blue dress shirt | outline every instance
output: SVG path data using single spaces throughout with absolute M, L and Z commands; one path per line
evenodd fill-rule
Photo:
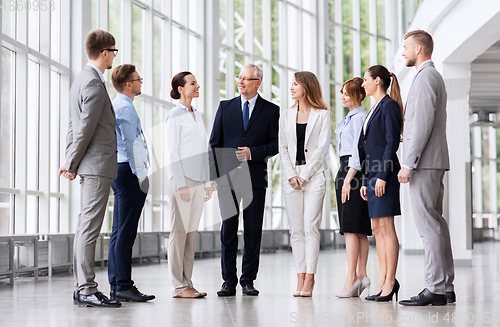
M 117 158 L 117 162 L 120 163 L 128 162 L 133 173 L 140 179 L 147 177 L 148 157 L 145 140 L 142 134 L 141 123 L 132 101 L 128 96 L 117 92 L 117 95 L 112 102 L 115 111 L 116 119 L 116 124 L 117 146 L 118 151 Z
M 337 126 L 335 133 L 338 134 L 338 154 L 339 158 L 343 156 L 350 156 L 348 166 L 353 168 L 359 171 L 361 168 L 359 157 L 358 147 L 357 147 L 362 127 L 367 115 L 363 106 L 361 106 L 349 112 Z

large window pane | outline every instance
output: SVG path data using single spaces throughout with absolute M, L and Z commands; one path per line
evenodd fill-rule
M 39 96 L 39 72 L 40 68 L 38 64 L 28 59 L 28 87 L 27 91 L 29 95 L 27 103 L 28 112 L 27 119 L 27 186 L 29 190 L 38 190 L 39 162 Z
M 109 22 L 109 32 L 115 37 L 116 43 L 116 47 L 119 48 L 122 46 L 121 27 L 121 0 L 109 0 L 109 12 L 108 16 Z M 121 64 L 121 53 L 122 52 L 118 51 L 117 56 L 113 62 L 113 68 Z M 111 80 L 110 75 L 111 77 L 112 69 L 107 71 L 109 75 L 108 80 Z
M 145 73 L 143 69 L 143 21 L 144 9 L 136 5 L 132 5 L 132 10 L 132 61 L 136 67 L 137 71 L 144 77 Z
M 61 14 L 60 9 L 60 0 L 54 0 L 54 9 L 51 13 L 51 26 L 50 24 L 51 32 L 51 58 L 57 61 L 60 61 L 61 48 L 60 37 Z
M 368 34 L 362 33 L 360 35 L 361 57 L 360 55 L 361 61 L 361 73 L 362 77 L 365 71 L 369 68 L 370 60 L 370 37 Z
M 164 92 L 162 84 L 163 66 L 163 52 L 162 54 L 163 46 L 163 30 L 164 20 L 159 17 L 155 15 L 154 17 L 153 46 L 153 96 L 161 98 L 164 98 Z
M 2 63 L 1 96 L 0 123 L 0 171 L 2 172 L 0 175 L 0 187 L 12 187 L 11 180 L 11 168 L 13 133 L 11 126 L 12 122 L 11 120 L 13 116 L 11 111 L 13 98 L 11 98 L 13 91 L 12 87 L 14 84 L 14 75 L 12 70 L 14 54 L 9 50 L 2 47 Z
M 245 56 L 240 54 L 236 54 L 235 57 L 235 61 L 234 66 L 235 64 L 234 70 L 236 75 L 238 75 L 241 69 L 245 64 Z M 237 94 L 239 93 L 236 81 L 234 84 L 235 86 L 235 93 Z
M 302 52 L 302 70 L 315 71 L 316 56 L 317 52 L 312 50 L 316 48 L 314 41 L 316 34 L 316 29 L 314 23 L 313 16 L 307 13 L 303 13 L 302 18 L 303 27 L 302 30 L 302 37 L 303 41 Z
M 298 69 L 300 68 L 299 55 L 296 33 L 297 33 L 297 22 L 299 18 L 298 11 L 294 6 L 288 5 L 287 8 L 287 38 L 288 50 L 287 54 L 288 58 L 288 64 L 291 68 Z
M 198 14 L 199 6 L 198 6 L 200 2 L 199 0 L 189 0 L 189 6 L 188 10 L 189 18 L 189 29 L 190 29 L 196 32 L 199 32 L 198 29 L 201 22 L 198 22 Z
M 272 48 L 272 60 L 276 62 L 279 62 L 279 57 L 280 53 L 279 50 L 280 46 L 279 41 L 280 43 L 279 34 L 279 13 L 280 1 L 278 0 L 270 0 L 272 1 L 271 8 L 271 26 Z
M 14 196 L 13 195 L 3 194 L 0 193 L 0 235 L 6 235 L 10 234 L 9 229 L 10 231 L 10 224 L 11 216 L 10 218 L 11 212 L 11 208 L 12 200 Z
M 161 12 L 163 11 L 164 0 L 153 0 L 154 9 L 155 9 Z
M 335 19 L 335 1 L 337 0 L 328 0 L 329 19 L 329 20 L 333 22 Z
M 50 220 L 49 224 L 50 224 L 49 232 L 52 233 L 59 233 L 60 231 L 60 199 L 55 197 L 51 197 L 50 200 Z
M 344 72 L 344 81 L 349 79 L 352 78 L 353 74 L 353 41 L 352 30 L 345 28 L 343 30 L 343 42 Z
M 352 15 L 353 17 L 352 10 L 352 0 L 342 0 L 342 24 L 347 26 L 351 26 L 353 25 L 352 20 Z
M 272 75 L 272 87 L 271 92 L 272 90 L 272 97 L 271 101 L 279 106 L 281 106 L 281 92 L 280 85 L 281 85 L 280 81 L 282 70 L 282 68 L 278 66 L 273 66 Z
M 198 67 L 197 58 L 198 60 L 198 39 L 195 35 L 191 34 L 189 36 L 189 45 L 188 43 L 189 51 L 189 71 L 196 75 L 199 74 Z
M 224 49 L 221 48 L 219 54 L 219 68 L 220 76 L 219 74 L 220 86 L 219 94 L 221 101 L 222 99 L 226 99 L 228 98 L 227 87 L 227 71 L 228 51 Z
M 234 33 L 235 37 L 234 42 L 235 47 L 243 52 L 245 49 L 245 34 L 246 30 L 245 17 L 245 0 L 234 0 Z
M 172 63 L 171 61 L 172 69 L 172 77 L 176 74 L 181 71 L 182 64 L 181 53 L 180 49 L 176 46 L 172 46 L 171 49 L 171 57 Z M 176 26 L 172 26 L 172 43 L 173 45 L 177 45 L 181 44 L 181 40 L 182 36 L 180 28 Z
M 179 23 L 182 23 L 182 2 L 184 1 L 174 1 L 176 0 L 172 1 L 172 19 Z
M 329 47 L 328 51 L 329 51 L 330 73 L 330 80 L 336 81 L 335 80 L 335 73 L 336 69 L 335 62 L 335 30 L 336 26 L 334 24 L 330 24 L 329 29 Z
M 368 31 L 369 31 L 369 0 L 360 0 L 360 24 L 361 30 Z
M 227 41 L 227 27 L 226 6 L 226 0 L 219 0 L 219 36 L 221 44 L 225 44 L 224 45 L 228 44 Z
M 29 10 L 28 11 L 28 46 L 37 51 L 41 50 L 40 49 L 40 36 L 39 32 L 40 16 L 39 11 Z M 23 8 L 24 10 L 27 8 Z M 20 0 L 19 3 L 21 3 Z
M 387 0 L 376 0 L 377 14 L 377 35 L 381 35 L 384 36 L 385 34 L 385 1 Z
M 263 56 L 264 49 L 263 48 L 263 19 L 262 4 L 262 0 L 254 0 L 253 16 L 254 20 L 253 22 L 254 26 L 254 36 L 253 40 L 254 46 L 254 55 Z
M 7 9 L 3 9 L 2 12 L 2 33 L 7 35 L 11 37 L 11 38 L 15 38 L 14 32 L 15 30 L 15 26 L 14 21 L 15 23 L 15 11 L 11 11 Z
M 27 195 L 26 198 L 27 205 L 26 224 L 26 234 L 37 234 L 39 231 L 39 196 Z
M 377 62 L 382 65 L 386 65 L 386 41 L 381 39 L 378 39 L 377 42 Z
M 53 71 L 51 73 L 50 102 L 51 103 L 50 110 L 51 114 L 50 115 L 50 167 L 61 167 L 61 152 L 60 145 L 61 147 L 60 109 L 60 74 Z M 60 178 L 56 172 L 56 169 L 51 169 L 50 184 L 50 192 L 59 192 Z
M 307 10 L 312 13 L 316 13 L 316 1 L 302 1 L 302 5 L 305 10 Z

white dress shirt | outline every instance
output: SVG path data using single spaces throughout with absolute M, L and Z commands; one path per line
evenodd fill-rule
M 256 101 L 258 97 L 258 94 L 252 98 L 248 100 L 245 99 L 243 95 L 240 95 L 241 99 L 241 105 L 242 115 L 243 113 L 244 105 L 247 100 L 249 103 L 249 120 L 250 120 L 252 113 L 255 107 Z M 252 158 L 251 152 L 249 149 L 250 153 L 249 160 L 253 159 Z
M 185 176 L 195 181 L 205 181 L 205 187 L 210 187 L 210 181 L 208 155 L 208 142 L 202 114 L 192 107 L 196 120 L 195 121 L 185 105 L 179 104 L 168 112 L 166 120 L 167 130 L 167 141 L 170 179 L 174 178 L 178 189 L 187 185 Z

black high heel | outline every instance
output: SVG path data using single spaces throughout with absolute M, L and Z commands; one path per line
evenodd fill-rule
M 393 296 L 395 293 L 396 297 L 396 301 L 398 301 L 398 294 L 400 287 L 400 285 L 396 278 L 396 280 L 392 290 L 390 294 L 386 296 L 379 296 L 375 298 L 375 301 L 382 302 L 387 302 L 392 301 Z
M 371 301 L 375 301 L 375 299 L 381 295 L 382 291 L 382 289 L 379 293 L 375 294 L 365 297 L 365 300 Z

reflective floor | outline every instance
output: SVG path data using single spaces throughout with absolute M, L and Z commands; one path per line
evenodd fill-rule
M 456 282 L 457 304 L 440 307 L 404 307 L 395 303 L 380 303 L 368 302 L 361 298 L 337 299 L 333 294 L 342 290 L 346 269 L 345 249 L 329 249 L 321 251 L 315 289 L 312 298 L 292 298 L 296 283 L 296 276 L 291 252 L 282 252 L 262 254 L 259 276 L 255 285 L 262 293 L 257 297 L 242 296 L 240 287 L 235 297 L 218 298 L 216 293 L 222 282 L 220 275 L 220 256 L 196 260 L 193 280 L 197 290 L 209 292 L 206 299 L 173 299 L 171 296 L 167 262 L 133 267 L 133 278 L 141 291 L 155 294 L 157 298 L 150 303 L 125 303 L 118 309 L 80 308 L 72 304 L 73 280 L 69 274 L 59 273 L 50 278 L 41 276 L 38 283 L 33 283 L 33 278 L 23 277 L 17 279 L 14 286 L 9 286 L 6 280 L 0 280 L 0 326 L 111 326 L 115 327 L 178 326 L 436 326 L 500 326 L 500 242 L 494 242 L 475 244 L 472 267 L 456 267 Z M 405 299 L 420 292 L 424 286 L 424 255 L 401 255 L 397 277 L 401 284 L 400 299 Z M 376 250 L 371 247 L 367 271 L 374 285 L 378 277 Z M 106 271 L 97 267 L 97 279 L 103 292 L 109 293 Z

